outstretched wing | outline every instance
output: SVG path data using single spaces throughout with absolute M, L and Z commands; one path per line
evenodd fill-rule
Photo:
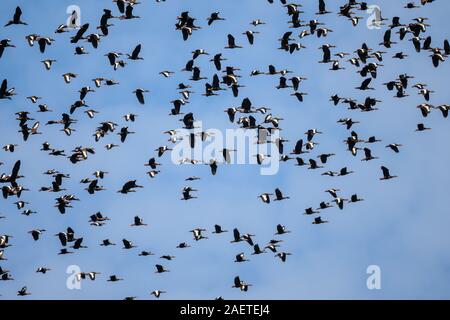
M 4 79 L 2 82 L 0 89 L 0 96 L 2 96 L 6 93 L 7 89 L 7 79 Z
M 22 12 L 21 8 L 18 6 L 15 11 L 15 13 L 13 19 L 15 21 L 20 21 L 21 16 Z
M 389 43 L 391 39 L 391 29 L 390 29 L 386 30 L 386 31 L 384 35 L 384 41 L 385 43 Z
M 21 162 L 19 159 L 15 164 L 12 170 L 11 178 L 11 182 L 14 182 L 15 184 L 15 180 L 16 180 L 20 169 L 21 163 Z
M 126 11 L 125 13 L 126 17 L 131 17 L 133 14 L 133 6 L 130 4 L 128 4 L 127 8 L 126 6 Z
M 125 4 L 124 0 L 117 0 L 117 2 L 116 2 L 119 12 L 123 14 L 125 11 Z
M 282 193 L 280 189 L 276 188 L 275 191 L 275 192 L 277 199 L 281 199 L 282 197 Z
M 324 0 L 319 0 L 319 12 L 323 12 L 326 11 L 326 5 Z
M 236 287 L 240 287 L 241 283 L 241 281 L 239 277 L 240 276 L 236 276 L 234 279 L 234 286 Z
M 234 47 L 235 45 L 235 40 L 234 36 L 233 36 L 230 34 L 228 34 L 228 46 L 230 47 Z
M 236 227 L 233 231 L 234 240 L 237 241 L 239 241 L 241 237 L 240 238 L 240 233 L 238 229 Z
M 386 178 L 390 176 L 390 173 L 388 168 L 384 166 L 382 166 L 381 169 L 383 173 L 383 176 Z
M 132 56 L 135 60 L 138 57 L 141 50 L 141 44 L 140 44 L 136 46 L 132 53 Z

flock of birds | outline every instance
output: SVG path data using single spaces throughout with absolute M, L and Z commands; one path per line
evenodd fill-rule
M 224 110 L 231 124 L 257 132 L 258 144 L 274 143 L 277 149 L 281 163 L 287 163 L 292 160 L 297 166 L 320 171 L 321 175 L 333 177 L 354 174 L 346 165 L 337 171 L 323 169 L 335 154 L 330 152 L 308 157 L 318 144 L 317 137 L 323 133 L 315 128 L 307 129 L 304 137 L 296 137 L 296 143 L 286 152 L 285 144 L 290 141 L 283 138 L 271 139 L 273 133 L 281 129 L 283 118 L 269 113 L 270 108 L 263 106 L 255 107 L 249 98 L 241 98 L 242 84 L 238 66 L 224 66 L 227 50 L 238 50 L 257 41 L 259 31 L 248 30 L 243 33 L 247 43 L 231 34 L 227 35 L 223 54 L 218 52 L 209 60 L 217 69 L 210 82 L 201 72 L 200 61 L 202 56 L 210 56 L 205 49 L 195 49 L 182 71 L 192 74 L 189 84 L 179 83 L 177 89 L 180 95 L 172 101 L 170 116 L 179 117 L 184 129 L 193 131 L 197 119 L 192 112 L 183 113 L 193 92 L 192 85 L 198 81 L 204 82 L 204 97 L 216 96 L 227 90 L 242 103 Z M 410 41 L 418 54 L 429 54 L 432 65 L 437 68 L 450 56 L 450 46 L 448 40 L 437 40 L 425 35 L 430 23 L 424 16 L 402 24 L 398 16 L 388 20 L 379 14 L 377 22 L 387 29 L 377 49 L 371 48 L 365 43 L 355 48 L 354 53 L 339 52 L 334 45 L 325 43 L 320 46 L 322 58 L 318 63 L 330 65 L 330 71 L 342 71 L 344 62 L 354 68 L 362 78 L 362 84 L 355 90 L 370 91 L 379 71 L 383 68 L 383 59 L 404 59 L 408 57 L 402 51 L 388 57 L 387 49 L 392 48 L 402 41 Z M 48 47 L 65 40 L 73 44 L 75 55 L 85 55 L 100 51 L 99 44 L 114 36 L 114 28 L 130 19 L 138 19 L 139 2 L 134 0 L 114 0 L 116 8 L 111 10 L 105 8 L 98 25 L 86 23 L 73 30 L 64 24 L 57 27 L 54 38 L 45 35 L 29 34 L 25 39 L 30 47 L 36 46 L 44 55 Z M 291 54 L 307 49 L 300 41 L 313 37 L 325 39 L 333 30 L 319 20 L 323 15 L 336 14 L 356 26 L 362 18 L 356 14 L 367 10 L 367 3 L 350 0 L 330 11 L 323 0 L 318 0 L 317 20 L 302 21 L 302 5 L 281 0 L 289 22 L 289 30 L 279 37 L 279 49 Z M 55 194 L 54 208 L 61 214 L 69 214 L 79 197 L 66 191 L 64 181 L 71 178 L 70 173 L 49 169 L 44 174 L 52 178 L 51 185 L 32 191 L 22 184 L 21 159 L 8 165 L 0 162 L 5 171 L 0 177 L 3 201 L 13 201 L 19 211 L 26 216 L 34 214 L 31 203 L 25 201 L 30 191 L 50 192 Z M 89 108 L 85 99 L 102 86 L 116 86 L 120 83 L 112 79 L 97 77 L 77 91 L 80 97 L 65 112 L 44 124 L 58 126 L 66 136 L 76 135 L 75 125 L 80 121 L 79 110 L 83 109 L 89 119 L 94 119 L 99 111 Z M 29 109 L 17 111 L 18 132 L 24 143 L 45 134 L 38 118 L 39 114 L 54 112 L 43 102 L 46 98 L 30 92 L 27 98 L 31 106 L 36 105 L 38 110 Z M 397 79 L 385 83 L 386 90 L 394 92 L 396 98 L 406 98 L 410 86 L 423 96 L 424 102 L 417 107 L 425 119 L 433 110 L 440 110 L 444 118 L 448 117 L 450 105 L 433 106 L 429 103 L 434 93 L 425 83 L 410 84 L 412 75 L 400 74 Z M 377 159 L 372 149 L 381 140 L 374 136 L 365 138 L 360 137 L 353 127 L 360 122 L 350 118 L 341 118 L 337 122 L 351 132 L 344 142 L 349 153 L 356 157 L 362 152 L 362 162 Z M 294 74 L 291 70 L 277 68 L 271 64 L 266 71 L 253 70 L 247 80 L 257 76 L 279 76 L 278 89 L 288 89 L 300 104 L 308 93 L 301 91 L 302 83 L 308 79 Z M 175 30 L 181 34 L 180 41 L 188 41 L 197 31 L 233 19 L 214 11 L 203 24 L 186 11 L 176 17 Z M 256 242 L 252 233 L 242 233 L 236 228 L 230 229 L 231 243 L 247 243 L 252 249 L 251 255 L 271 253 L 285 263 L 292 253 L 283 251 L 281 239 L 272 239 L 262 246 Z M 365 200 L 355 193 L 346 199 L 337 188 L 325 190 L 332 199 L 304 209 L 304 215 L 310 216 L 313 224 L 318 225 L 330 222 L 319 215 L 326 209 L 334 207 L 344 210 L 347 205 Z M 106 152 L 128 142 L 128 135 L 137 134 L 127 126 L 120 127 L 114 120 L 100 123 L 91 133 L 97 146 L 107 134 L 118 134 L 117 142 L 104 145 Z M 42 145 L 41 151 L 75 164 L 95 155 L 100 150 L 91 146 L 79 146 L 70 151 L 55 148 L 46 140 Z M 57 255 L 75 254 L 85 247 L 84 236 L 76 233 L 74 226 L 61 231 L 52 230 L 62 246 Z M 104 53 L 106 63 L 115 70 L 144 59 L 141 43 L 127 53 L 113 52 Z M 369 95 L 363 102 L 333 94 L 330 98 L 331 105 L 346 104 L 351 111 L 375 112 L 381 101 Z M 80 182 L 89 196 L 107 190 L 101 182 L 109 172 L 98 170 Z M 169 145 L 158 146 L 145 165 L 149 178 L 156 178 L 160 172 L 159 159 L 172 150 Z M 223 158 L 206 161 L 212 175 L 216 175 L 222 165 L 229 165 L 233 150 L 222 149 Z M 288 200 L 292 195 L 285 195 L 279 187 L 256 196 L 264 203 Z M 0 261 L 7 261 L 9 250 L 14 250 L 14 236 L 0 233 Z M 0 39 L 0 60 L 13 55 L 15 46 L 22 39 Z M 27 27 L 26 14 L 18 6 L 11 19 L 4 26 L 10 28 Z M 3 78 L 0 90 L 0 102 L 16 99 L 14 84 Z M 124 182 L 118 193 L 127 194 L 143 188 L 136 179 Z M 90 215 L 90 225 L 99 227 L 108 223 L 109 218 L 100 212 Z M 237 276 L 229 281 L 233 288 L 246 292 L 252 285 Z M 210 138 L 207 130 L 198 135 L 193 133 L 188 136 L 191 147 Z M 181 190 L 181 200 L 188 201 L 197 198 L 195 187 L 187 186 Z M 46 229 L 37 228 L 29 231 L 32 242 L 49 236 Z M 84 271 L 77 274 L 77 282 L 85 279 L 96 280 L 101 271 Z M 149 89 L 137 88 L 133 92 L 138 103 L 144 105 Z M 192 228 L 193 241 L 207 240 L 205 228 Z M 0 266 L 0 281 L 14 281 L 14 272 Z M 397 177 L 385 166 L 380 166 L 380 180 L 389 180 Z M 175 144 L 182 139 L 177 130 L 166 130 L 169 141 Z M 421 0 L 420 4 L 406 3 L 405 9 L 415 9 L 429 4 L 435 0 Z M 274 230 L 277 237 L 291 232 L 284 225 L 278 224 Z M 402 144 L 392 141 L 385 146 L 395 153 L 401 152 Z M 122 249 L 129 250 L 137 247 L 130 239 L 122 238 Z M 144 219 L 136 215 L 132 220 L 132 227 L 145 227 Z M 20 146 L 12 143 L 3 145 L 4 152 L 14 153 Z M 67 85 L 79 75 L 69 72 L 61 76 Z M 156 274 L 170 272 L 161 262 L 154 265 Z M 139 119 L 137 114 L 124 114 L 123 119 L 131 124 Z M 248 261 L 244 252 L 238 252 L 234 261 L 239 264 Z M 50 70 L 57 59 L 46 59 L 41 61 L 46 70 Z M 17 291 L 18 296 L 30 295 L 33 291 L 24 286 Z M 269 155 L 256 154 L 257 163 L 262 166 Z M 218 235 L 229 231 L 216 224 L 212 233 Z M 175 72 L 161 69 L 160 75 L 165 78 L 174 76 Z M 41 266 L 35 271 L 44 274 L 52 271 L 50 266 Z M 110 275 L 106 280 L 113 282 L 124 280 L 120 275 Z M 104 247 L 117 245 L 109 239 L 104 239 L 99 245 Z M 170 254 L 162 254 L 159 259 L 167 262 L 176 258 Z M 419 132 L 432 129 L 419 122 L 415 131 Z M 158 298 L 166 291 L 156 288 L 150 293 Z M 265 24 L 260 18 L 249 22 L 254 27 Z M 201 160 L 183 159 L 181 163 L 200 164 Z M 180 242 L 176 248 L 183 249 L 191 247 L 188 242 Z M 202 179 L 197 176 L 185 177 L 186 183 Z M 152 256 L 153 252 L 141 251 L 138 256 Z M 89 43 L 93 52 L 88 52 L 83 45 Z M 72 17 L 74 24 L 78 18 L 75 11 Z M 65 32 L 72 35 L 65 38 Z M 272 5 L 275 0 L 267 0 Z M 256 118 L 259 113 L 263 119 Z

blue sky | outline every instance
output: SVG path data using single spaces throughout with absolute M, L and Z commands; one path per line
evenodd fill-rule
M 0 39 L 10 38 L 17 48 L 6 50 L 0 61 L 0 79 L 7 78 L 18 94 L 12 101 L 0 101 L 0 145 L 19 143 L 16 153 L 0 152 L 1 172 L 8 172 L 18 158 L 22 160 L 23 185 L 33 190 L 22 196 L 38 214 L 25 217 L 14 207 L 15 197 L 0 202 L 0 233 L 15 235 L 0 266 L 9 269 L 16 281 L 0 282 L 1 298 L 15 298 L 17 289 L 26 284 L 32 295 L 24 299 L 121 299 L 128 295 L 150 300 L 153 289 L 167 290 L 166 299 L 212 299 L 219 296 L 229 299 L 411 299 L 450 298 L 450 279 L 448 187 L 450 153 L 446 142 L 450 132 L 448 121 L 437 110 L 424 120 L 416 106 L 424 101 L 412 88 L 408 88 L 409 98 L 397 99 L 381 85 L 403 73 L 416 76 L 411 82 L 425 82 L 435 91 L 430 103 L 437 105 L 450 102 L 447 81 L 450 66 L 447 61 L 435 70 L 427 53 L 416 54 L 407 40 L 389 49 L 374 85 L 377 91 L 361 92 L 353 89 L 363 81 L 350 64 L 344 63 L 346 70 L 331 72 L 328 65 L 318 64 L 322 52 L 316 48 L 325 43 L 337 45 L 335 51 L 353 52 L 364 42 L 376 49 L 385 30 L 368 30 L 363 19 L 356 28 L 346 19 L 333 14 L 317 17 L 334 31 L 326 38 L 308 37 L 300 41 L 308 48 L 290 55 L 278 49 L 278 40 L 288 29 L 286 10 L 280 4 L 254 0 L 242 1 L 143 1 L 134 11 L 143 18 L 132 21 L 115 21 L 108 38 L 103 38 L 97 50 L 83 42 L 89 55 L 75 56 L 68 34 L 56 35 L 53 31 L 67 19 L 66 8 L 73 4 L 80 6 L 82 23 L 90 22 L 90 33 L 98 23 L 104 7 L 119 13 L 111 1 L 3 1 L 0 22 L 7 23 L 18 4 L 23 9 L 23 18 L 29 25 L 0 28 Z M 224 64 L 241 68 L 243 87 L 237 99 L 228 90 L 215 97 L 203 98 L 204 81 L 193 84 L 195 92 L 184 111 L 193 113 L 208 128 L 234 128 L 222 110 L 239 105 L 244 97 L 249 97 L 254 104 L 270 106 L 272 114 L 282 117 L 282 136 L 290 140 L 285 149 L 291 150 L 307 129 L 317 128 L 325 133 L 316 139 L 320 144 L 312 155 L 335 152 L 325 170 L 337 170 L 346 165 L 357 173 L 343 178 L 323 177 L 321 172 L 298 167 L 291 162 L 283 163 L 277 176 L 261 176 L 257 166 L 242 165 L 220 166 L 216 176 L 211 176 L 207 166 L 173 165 L 168 154 L 159 160 L 163 163 L 158 178 L 150 179 L 143 164 L 155 154 L 154 149 L 168 143 L 163 131 L 179 127 L 178 117 L 167 117 L 171 107 L 170 101 L 179 96 L 175 88 L 179 82 L 187 83 L 191 74 L 180 72 L 196 48 L 203 48 L 211 54 L 222 52 L 227 59 Z M 42 122 L 58 119 L 78 97 L 77 91 L 97 75 L 120 81 L 120 86 L 100 88 L 86 98 L 87 105 L 101 113 L 89 120 L 79 109 L 74 115 L 76 132 L 68 138 L 55 126 L 41 126 L 42 135 L 30 137 L 28 143 L 23 143 L 14 114 L 20 110 L 32 111 L 32 117 Z M 442 46 L 444 39 L 449 38 L 446 17 L 450 4 L 442 0 L 417 10 L 405 10 L 401 1 L 377 1 L 385 17 L 400 16 L 405 23 L 418 16 L 430 17 L 427 34 L 432 36 L 434 46 Z M 270 254 L 251 256 L 252 248 L 245 243 L 231 244 L 232 234 L 211 235 L 215 223 L 230 231 L 236 227 L 243 233 L 255 233 L 255 242 L 265 245 L 272 237 L 279 222 L 293 232 L 279 237 L 285 240 L 281 249 L 292 254 L 284 264 Z M 375 135 L 384 142 L 370 147 L 380 159 L 365 163 L 347 153 L 342 142 L 350 133 L 336 123 L 337 119 L 348 116 L 361 122 L 354 129 L 364 138 Z M 302 215 L 304 209 L 332 199 L 323 191 L 331 187 L 341 189 L 344 198 L 356 193 L 366 201 L 347 206 L 343 212 L 333 207 L 321 215 L 331 223 L 318 226 L 311 224 L 312 218 Z M 40 187 L 50 185 L 51 178 L 41 173 L 52 168 L 72 175 L 62 186 L 81 199 L 63 216 L 52 206 L 57 194 L 36 192 Z M 247 77 L 252 69 L 266 70 L 269 63 L 309 79 L 302 84 L 301 91 L 309 92 L 304 103 L 298 103 L 289 90 L 276 90 L 278 76 Z M 107 152 L 104 148 L 105 143 L 118 143 L 118 135 L 112 134 L 95 144 L 92 134 L 99 123 L 107 119 L 138 132 L 117 148 Z M 79 145 L 96 147 L 97 153 L 74 167 L 66 158 L 52 157 L 38 150 L 44 141 L 67 152 Z M 382 100 L 379 111 L 367 113 L 347 110 L 345 105 L 332 106 L 328 99 L 334 93 L 362 101 L 368 94 Z M 52 235 L 72 226 L 88 247 L 72 255 L 58 256 L 59 240 Z M 83 281 L 81 290 L 67 290 L 65 269 L 70 265 L 79 265 L 83 271 L 98 271 L 102 273 L 95 282 Z M 142 44 L 143 61 L 130 61 L 126 67 L 114 72 L 103 55 L 110 51 L 129 53 L 138 43 Z M 176 16 L 187 9 L 201 27 L 186 43 L 174 27 Z M 90 176 L 96 169 L 110 172 L 101 183 L 108 189 L 93 196 L 87 194 L 79 180 Z M 30 48 L 23 37 L 31 33 L 51 36 L 56 40 L 42 55 L 36 47 Z M 267 205 L 256 199 L 260 193 L 273 191 L 277 186 L 292 199 Z M 381 267 L 381 290 L 368 290 L 366 269 L 370 264 Z M 145 188 L 125 196 L 115 192 L 129 179 L 137 179 Z M 113 220 L 100 228 L 88 225 L 89 216 L 99 210 Z M 42 114 L 25 98 L 36 94 L 55 112 Z M 209 80 L 216 71 L 208 57 L 199 57 L 196 62 Z M 199 200 L 179 201 L 184 185 L 196 187 Z M 209 240 L 194 242 L 189 230 L 195 227 L 207 228 Z M 231 288 L 235 275 L 253 285 L 247 293 Z M 314 19 L 317 1 L 306 1 L 302 20 Z M 138 87 L 149 89 L 144 106 L 140 106 L 131 92 Z M 386 165 L 398 179 L 380 183 L 380 165 Z M 233 34 L 244 49 L 225 50 L 227 33 Z M 36 228 L 47 229 L 41 240 L 34 242 L 26 232 Z M 206 17 L 218 10 L 225 19 L 206 26 Z M 250 46 L 241 32 L 258 29 L 254 45 Z M 252 261 L 240 264 L 232 262 L 238 252 L 245 252 Z M 383 147 L 390 143 L 400 143 L 405 146 L 398 155 Z M 136 214 L 150 226 L 137 228 L 129 227 Z M 65 71 L 80 74 L 68 86 L 61 76 Z M 121 238 L 132 240 L 139 248 L 121 250 Z M 388 57 L 401 50 L 411 56 L 401 62 Z M 129 112 L 140 115 L 135 123 L 126 123 L 121 117 Z M 48 58 L 58 60 L 49 72 L 39 61 Z M 413 132 L 420 121 L 434 129 L 424 133 Z M 153 273 L 156 262 L 172 271 L 161 275 Z M 116 274 L 126 280 L 116 283 L 106 282 L 107 276 Z M 170 78 L 164 79 L 157 73 L 167 69 L 177 72 Z M 53 268 L 47 275 L 36 274 L 35 269 L 41 266 Z M 118 244 L 114 247 L 99 247 L 105 237 Z M 183 180 L 190 175 L 200 176 L 202 180 L 188 184 Z M 157 258 L 164 254 L 176 255 L 176 260 L 168 262 Z M 259 18 L 268 23 L 255 28 L 248 23 Z M 175 245 L 188 241 L 193 248 L 178 250 Z M 151 250 L 156 256 L 138 257 L 140 250 Z M 329 10 L 336 12 L 339 6 L 329 1 Z

